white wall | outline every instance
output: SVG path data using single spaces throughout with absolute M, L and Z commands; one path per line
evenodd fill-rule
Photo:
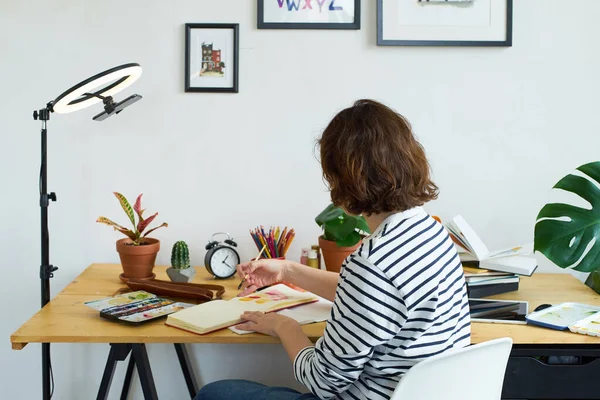
M 18 352 L 10 350 L 8 337 L 39 308 L 39 214 L 37 188 L 40 125 L 30 114 L 76 82 L 105 69 L 125 62 L 138 62 L 145 68 L 141 79 L 124 94 L 139 93 L 145 98 L 118 116 L 97 124 L 90 119 L 101 107 L 69 115 L 53 115 L 49 125 L 49 188 L 57 193 L 59 201 L 50 207 L 52 262 L 61 267 L 52 281 L 52 293 L 59 291 L 91 262 L 119 262 L 113 243 L 118 237 L 111 229 L 93 222 L 100 214 L 123 221 L 124 216 L 111 192 L 119 190 L 131 198 L 143 191 L 147 211 L 157 211 L 171 226 L 156 233 L 164 243 L 158 262 L 166 265 L 171 244 L 179 238 L 190 242 L 194 263 L 201 266 L 205 242 L 214 231 L 229 230 L 240 242 L 243 257 L 254 255 L 247 229 L 262 223 L 294 226 L 298 233 L 290 254 L 297 258 L 300 246 L 314 243 L 319 231 L 312 219 L 329 201 L 313 149 L 315 140 L 334 113 L 361 97 L 371 97 L 390 104 L 409 118 L 427 151 L 442 196 L 426 208 L 445 219 L 462 212 L 492 249 L 532 240 L 534 216 L 549 197 L 552 184 L 579 165 L 597 158 L 600 122 L 595 111 L 600 84 L 597 77 L 600 1 L 527 0 L 515 2 L 513 48 L 385 48 L 375 46 L 375 0 L 363 0 L 362 31 L 256 30 L 255 1 L 191 1 L 105 0 L 101 2 L 56 0 L 48 1 L 2 0 L 0 6 L 0 91 L 1 163 L 2 279 L 0 285 L 1 300 L 10 302 L 1 319 L 0 380 L 3 398 L 39 398 L 41 390 L 40 346 L 33 344 Z M 196 94 L 183 92 L 184 28 L 186 22 L 240 22 L 240 94 Z M 293 385 L 293 376 L 285 353 L 277 346 L 220 346 L 194 345 L 193 357 L 201 383 L 227 377 L 244 377 L 272 384 Z M 107 351 L 105 345 L 54 345 L 55 399 L 94 399 Z M 173 347 L 153 344 L 149 350 L 161 399 L 186 398 Z M 249 165 L 274 166 L 266 178 Z M 560 272 L 540 256 L 541 271 Z M 121 365 L 113 384 L 120 384 L 125 368 Z M 136 381 L 134 398 L 142 398 Z

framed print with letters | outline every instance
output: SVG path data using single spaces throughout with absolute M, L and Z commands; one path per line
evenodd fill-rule
M 258 0 L 258 18 L 257 25 L 258 29 L 360 29 L 361 7 L 361 0 Z

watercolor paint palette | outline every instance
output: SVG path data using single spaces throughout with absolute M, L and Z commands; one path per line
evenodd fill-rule
M 600 307 L 585 304 L 566 302 L 537 311 L 527 315 L 526 320 L 530 324 L 557 330 L 568 330 L 587 319 L 594 316 L 600 317 Z
M 600 336 L 600 313 L 595 313 L 597 314 L 592 315 L 569 326 L 569 330 L 575 333 L 585 334 L 592 336 Z
M 112 297 L 86 302 L 85 305 L 95 310 L 99 311 L 101 317 L 108 320 L 118 322 L 122 322 L 135 325 L 154 320 L 195 305 L 192 304 L 177 302 L 158 297 L 156 295 L 143 291 L 137 291 Z

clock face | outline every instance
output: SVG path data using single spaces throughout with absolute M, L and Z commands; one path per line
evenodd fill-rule
M 227 247 L 220 247 L 215 250 L 212 255 L 210 259 L 210 266 L 215 276 L 220 278 L 224 278 L 229 277 L 235 274 L 236 268 L 240 261 L 237 253 L 234 249 Z

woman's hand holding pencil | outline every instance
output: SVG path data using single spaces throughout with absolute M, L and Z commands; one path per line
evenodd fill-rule
M 285 280 L 287 266 L 289 262 L 285 260 L 267 259 L 261 259 L 237 265 L 238 276 L 243 280 L 238 288 L 238 290 L 243 286 L 244 290 L 237 295 L 239 296 L 244 296 L 253 292 L 260 288 L 282 282 Z
M 256 257 L 255 260 L 259 260 L 262 254 L 266 247 L 266 245 L 262 247 L 262 248 Z M 247 278 L 247 275 L 245 275 L 239 285 L 237 289 L 240 290 L 242 286 Z

